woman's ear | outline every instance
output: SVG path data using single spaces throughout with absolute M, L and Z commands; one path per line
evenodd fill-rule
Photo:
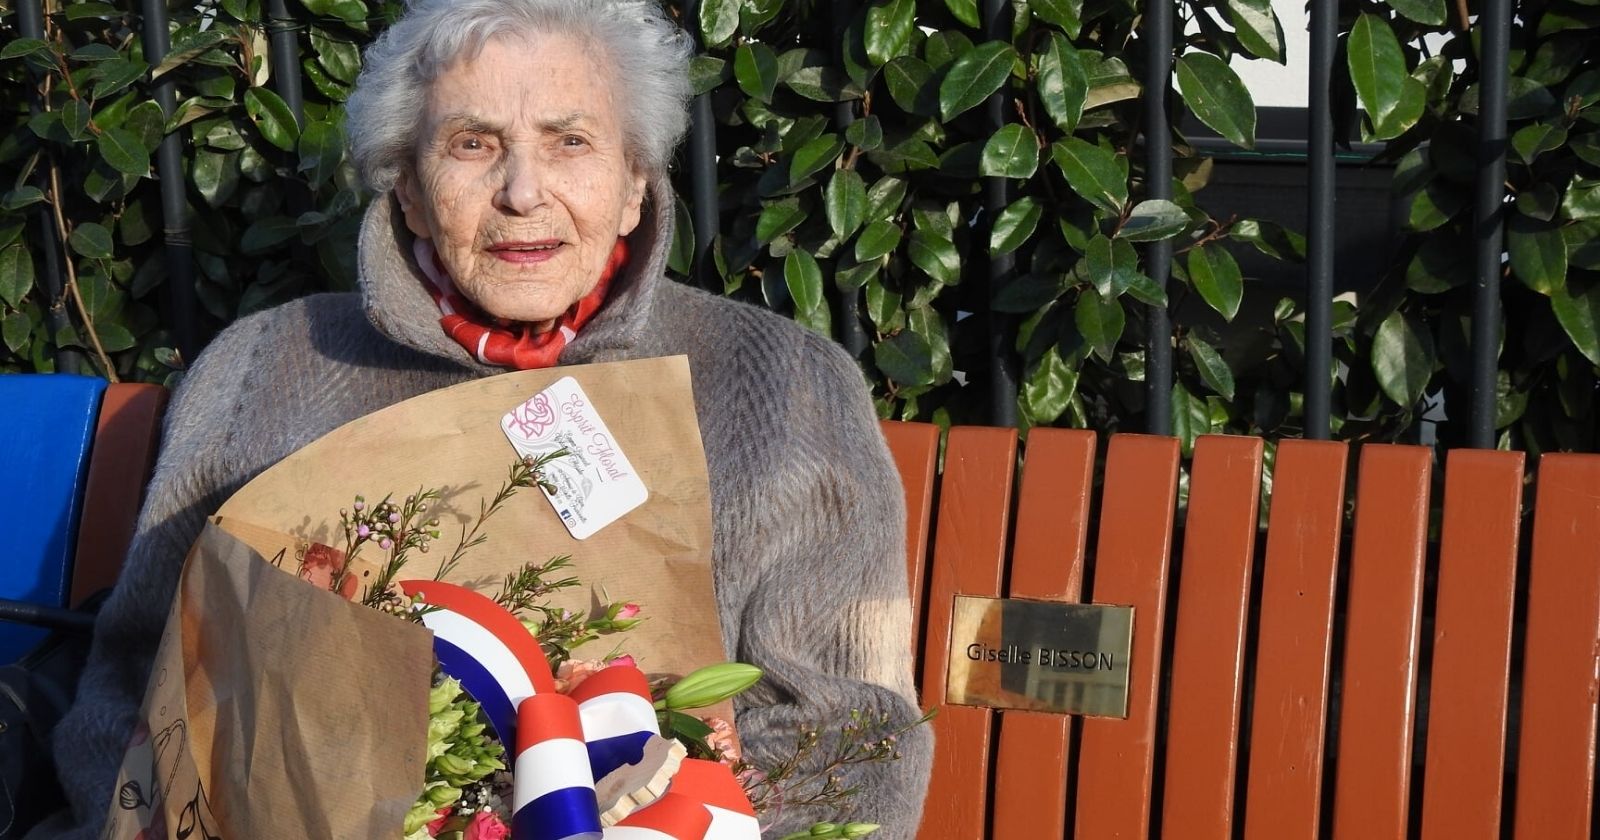
M 399 174 L 396 181 L 394 192 L 400 204 L 407 228 L 419 239 L 432 239 L 432 233 L 427 214 L 413 176 L 409 169 L 404 169 Z
M 638 225 L 641 219 L 641 213 L 642 203 L 646 194 L 648 181 L 644 175 L 636 173 L 632 175 L 629 190 L 619 222 L 618 236 L 623 237 L 631 233 Z

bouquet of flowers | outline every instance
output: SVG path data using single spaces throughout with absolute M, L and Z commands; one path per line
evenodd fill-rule
M 758 836 L 757 816 L 791 806 L 843 803 L 853 793 L 834 773 L 853 763 L 894 760 L 896 733 L 861 715 L 799 733 L 792 759 L 753 768 L 740 755 L 730 699 L 761 679 L 758 668 L 725 662 L 711 581 L 710 499 L 685 362 L 678 357 L 569 369 L 583 387 L 536 370 L 490 377 L 417 397 L 350 423 L 286 458 L 233 495 L 206 526 L 183 569 L 108 822 L 106 838 L 226 840 L 260 836 L 455 838 L 531 837 L 738 838 Z M 529 454 L 501 423 L 559 387 L 600 407 L 628 404 L 609 429 L 589 414 L 581 429 L 608 439 L 600 455 L 571 447 Z M 614 474 L 639 474 L 626 510 L 572 509 L 557 502 L 599 486 Z M 497 491 L 471 502 L 478 478 L 504 469 L 508 436 L 520 455 Z M 876 826 L 826 822 L 798 837 L 866 837 Z M 510 503 L 517 492 L 538 486 L 548 501 Z M 363 493 L 373 486 L 421 488 L 406 496 Z

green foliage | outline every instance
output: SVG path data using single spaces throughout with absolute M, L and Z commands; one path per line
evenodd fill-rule
M 1137 4 L 1047 0 L 1011 4 L 997 38 L 984 29 L 974 0 L 871 0 L 832 20 L 827 6 L 794 0 L 705 0 L 684 24 L 705 46 L 689 69 L 696 92 L 708 94 L 716 127 L 720 233 L 704 266 L 692 266 L 688 206 L 680 206 L 671 266 L 694 283 L 786 313 L 823 335 L 848 336 L 844 300 L 854 300 L 869 346 L 859 355 L 882 416 L 940 422 L 987 422 L 988 318 L 965 316 L 991 308 L 1012 318 L 1007 338 L 1022 376 L 1018 404 L 1023 423 L 1142 429 L 1146 309 L 1172 304 L 1176 366 L 1173 431 L 1185 440 L 1218 431 L 1295 436 L 1301 427 L 1305 317 L 1293 301 L 1270 306 L 1237 257 L 1251 249 L 1281 262 L 1304 260 L 1305 238 L 1267 219 L 1210 217 L 1199 200 L 1212 166 L 1177 135 L 1171 200 L 1150 200 L 1139 131 L 1143 48 Z M 163 381 L 183 366 L 157 306 L 167 275 L 155 160 L 163 136 L 180 141 L 199 298 L 212 327 L 305 293 L 353 288 L 355 233 L 363 203 L 341 144 L 342 105 L 359 70 L 360 50 L 401 8 L 396 0 L 306 0 L 293 4 L 306 103 L 298 120 L 281 96 L 259 0 L 206 0 L 173 8 L 172 53 L 152 68 L 142 54 L 137 17 L 105 4 L 66 4 L 43 41 L 14 37 L 14 17 L 0 18 L 0 82 L 8 93 L 0 162 L 0 370 L 51 370 L 56 347 L 76 348 L 124 377 Z M 1403 240 L 1374 293 L 1334 304 L 1334 430 L 1345 437 L 1396 440 L 1414 425 L 1423 405 L 1442 391 L 1456 420 L 1467 406 L 1478 75 L 1475 43 L 1442 0 L 1361 0 L 1341 7 L 1342 55 L 1336 88 L 1365 112 L 1350 133 L 1386 142 Z M 1596 449 L 1593 413 L 1600 345 L 1600 57 L 1591 47 L 1599 22 L 1579 0 L 1520 4 L 1512 32 L 1511 107 L 1500 425 L 1505 446 Z M 1256 143 L 1256 107 L 1235 70 L 1237 59 L 1285 61 L 1283 29 L 1267 0 L 1188 0 L 1177 9 L 1173 103 L 1241 149 Z M 77 295 L 50 296 L 47 247 L 70 259 Z M 1154 283 L 1144 244 L 1167 239 L 1173 248 L 1167 289 Z M 178 107 L 167 116 L 150 100 L 152 79 L 174 82 Z M 986 207 L 983 178 L 1006 178 L 1011 204 Z M 62 211 L 62 241 L 46 242 L 39 214 Z M 986 103 L 998 92 L 1005 100 L 998 129 Z M 43 92 L 44 113 L 29 112 L 27 91 Z M 689 202 L 688 166 L 679 164 L 680 195 Z M 66 312 L 66 329 L 52 329 L 51 313 Z M 995 258 L 1009 273 L 990 283 Z

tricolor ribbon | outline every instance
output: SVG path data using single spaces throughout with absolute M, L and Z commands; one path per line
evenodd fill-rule
M 656 840 L 753 840 L 760 835 L 754 812 L 731 770 L 715 762 L 685 759 L 665 795 L 602 832 L 594 784 L 618 768 L 640 762 L 647 742 L 659 733 L 647 679 L 636 667 L 612 665 L 587 678 L 567 696 L 557 693 L 549 665 L 535 638 L 512 614 L 487 597 L 457 585 L 435 581 L 401 581 L 402 591 L 428 605 L 421 622 L 434 633 L 434 648 L 442 671 L 456 680 L 477 701 L 503 744 L 514 745 L 512 840 Z

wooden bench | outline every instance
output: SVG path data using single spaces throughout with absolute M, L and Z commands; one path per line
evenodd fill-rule
M 1522 453 L 1464 450 L 1448 453 L 1440 537 L 1430 540 L 1431 452 L 1421 447 L 1370 445 L 1360 448 L 1349 550 L 1340 550 L 1346 529 L 1348 447 L 1344 443 L 1289 440 L 1276 447 L 1265 549 L 1258 551 L 1263 440 L 1203 436 L 1189 465 L 1187 517 L 1175 528 L 1181 455 L 1176 439 L 1136 435 L 1112 436 L 1096 494 L 1097 437 L 1088 431 L 1034 429 L 1018 481 L 1018 438 L 1012 429 L 952 428 L 939 477 L 937 428 L 919 424 L 884 424 L 908 496 L 908 571 L 918 609 L 921 692 L 927 706 L 939 705 L 935 774 L 920 835 L 925 840 L 992 838 L 1404 838 L 1585 838 L 1592 832 L 1597 698 L 1600 694 L 1600 455 L 1548 454 L 1539 463 L 1530 550 L 1520 551 L 1525 462 Z M 953 597 L 960 594 L 1134 605 L 1130 715 L 1125 721 L 943 705 Z
M 949 433 L 939 475 L 939 430 L 930 424 L 884 423 L 907 493 L 908 572 L 917 620 L 921 691 L 927 706 L 939 705 L 935 775 L 920 836 L 926 840 L 993 838 L 1434 838 L 1582 838 L 1591 832 L 1600 669 L 1600 455 L 1550 454 L 1540 460 L 1529 551 L 1523 549 L 1524 458 L 1520 453 L 1462 450 L 1449 453 L 1439 536 L 1430 537 L 1431 451 L 1418 447 L 1371 445 L 1360 448 L 1351 545 L 1344 551 L 1349 449 L 1344 443 L 1284 441 L 1276 447 L 1267 537 L 1259 536 L 1263 440 L 1203 436 L 1190 463 L 1186 517 L 1176 524 L 1180 450 L 1174 438 L 1114 435 L 1097 470 L 1097 437 L 1091 432 L 1035 428 L 1017 482 L 1019 442 L 1013 429 L 957 427 Z M 1135 605 L 1137 611 L 1129 719 L 1115 721 L 943 704 L 952 600 L 958 594 Z M 114 578 L 153 458 L 166 392 L 146 386 L 114 386 L 104 398 L 87 480 L 71 602 Z

